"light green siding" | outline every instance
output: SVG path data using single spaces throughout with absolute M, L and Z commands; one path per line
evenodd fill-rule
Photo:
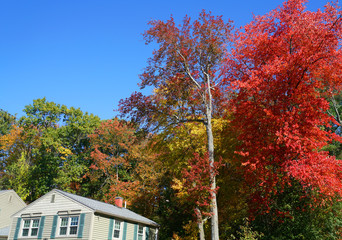
M 61 194 L 53 192 L 50 192 L 35 201 L 21 211 L 12 216 L 16 217 L 20 217 L 22 213 L 23 214 L 34 213 L 40 212 L 43 215 L 48 216 L 57 214 L 58 211 L 68 211 L 79 210 L 83 213 L 92 212 L 92 210 L 68 198 Z M 54 202 L 51 202 L 53 198 Z M 54 197 L 52 196 L 54 193 Z
M 135 224 L 131 223 L 127 223 L 127 235 L 126 240 L 131 240 L 135 239 L 134 232 Z
M 6 191 L 2 193 L 0 193 L 0 228 L 3 228 L 8 226 L 12 223 L 11 222 L 10 216 L 17 212 L 26 206 L 26 205 L 20 198 L 13 190 L 9 191 Z
M 94 215 L 94 220 L 92 240 L 105 240 L 109 239 L 109 235 L 108 235 L 111 229 L 110 225 L 111 221 L 111 218 L 106 216 L 98 215 Z M 129 222 L 126 222 L 121 225 L 120 239 L 118 240 L 132 240 L 136 239 L 137 235 L 133 233 L 135 233 L 135 226 L 137 226 L 137 224 Z M 155 237 L 156 229 L 152 227 L 149 227 L 149 231 L 148 240 L 155 240 Z M 124 231 L 124 227 L 126 224 L 126 231 Z M 117 240 L 116 238 L 112 238 L 112 240 Z M 119 220 L 124 222 L 124 220 L 118 219 Z M 126 233 L 126 236 L 124 236 L 124 233 Z M 110 232 L 113 232 L 113 228 L 112 231 Z
M 129 240 L 130 238 L 125 237 L 124 234 L 124 220 L 115 218 L 114 217 L 110 217 L 99 215 L 94 215 L 94 219 L 93 232 L 92 239 L 95 240 L 101 239 L 105 240 L 109 239 L 116 240 Z M 121 221 L 122 222 L 120 232 L 120 238 L 118 239 L 113 237 L 114 226 L 115 220 Z
M 92 238 L 93 240 L 100 239 L 108 239 L 108 234 L 110 223 L 110 218 L 102 217 L 104 216 L 95 215 L 94 217 L 93 234 Z
M 68 237 L 60 237 L 58 236 L 59 230 L 57 226 L 55 237 L 55 239 L 59 239 L 78 240 L 82 239 L 84 240 L 88 240 L 90 239 L 89 234 L 90 234 L 91 222 L 92 213 L 86 213 L 84 219 L 84 224 L 82 238 L 77 238 L 77 236 L 72 238 Z M 54 215 L 49 215 L 51 216 L 45 216 L 44 227 L 42 235 L 42 239 L 50 239 L 52 228 Z M 13 238 L 15 231 L 15 226 L 17 221 L 16 217 L 12 222 L 11 230 L 10 231 L 9 240 L 13 240 Z M 30 240 L 34 239 L 36 240 L 37 238 L 38 237 L 33 238 L 29 238 L 27 237 L 23 238 L 19 237 L 21 236 L 21 231 L 19 234 L 18 240 L 21 239 Z M 19 229 L 22 230 L 22 229 L 23 228 Z

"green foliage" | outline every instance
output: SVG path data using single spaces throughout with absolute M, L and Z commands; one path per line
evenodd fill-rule
M 6 134 L 10 131 L 11 127 L 16 121 L 16 120 L 15 116 L 12 115 L 5 111 L 1 109 L 0 110 L 0 135 L 4 135 Z
M 25 201 L 26 199 L 29 195 L 28 183 L 29 179 L 29 169 L 30 167 L 26 161 L 24 153 L 22 153 L 20 159 L 19 157 L 18 161 L 9 166 L 7 170 L 10 177 L 9 179 L 9 183 L 19 196 Z
M 237 233 L 237 237 L 233 235 L 231 235 L 231 239 L 236 240 L 234 239 L 245 240 L 257 240 L 262 238 L 263 236 L 263 234 L 253 230 L 251 226 L 250 225 L 249 221 L 246 217 L 244 220 L 244 225 L 242 225 L 241 224 L 240 229 Z
M 16 119 L 15 116 L 12 115 L 5 111 L 1 109 L 0 110 L 0 137 L 9 133 L 12 128 L 12 126 L 16 123 Z M 6 156 L 6 152 L 3 149 L 3 144 L 4 144 L 1 140 L 0 142 L 0 163 L 2 162 L 4 157 Z M 1 177 L 3 169 L 0 166 L 0 177 Z M 1 186 L 1 182 L 3 182 L 3 179 L 0 178 L 0 186 Z
M 307 196 L 303 197 L 303 188 L 298 183 L 294 183 L 293 185 L 286 188 L 284 192 L 274 197 L 274 201 L 267 211 L 263 214 L 259 214 L 252 223 L 254 229 L 264 234 L 263 239 L 275 239 L 279 240 L 302 239 L 318 240 L 323 239 L 335 240 L 340 239 L 341 235 L 342 211 L 342 207 L 341 202 L 336 201 L 332 202 L 326 202 L 325 205 L 321 205 L 317 206 L 315 200 L 317 197 L 314 192 L 311 193 L 307 192 Z
M 48 102 L 45 98 L 33 100 L 33 104 L 25 107 L 24 111 L 26 115 L 20 118 L 17 127 L 2 137 L 3 141 L 8 144 L 0 149 L 6 152 L 6 156 L 2 160 L 2 166 L 10 171 L 3 173 L 1 184 L 3 184 L 2 188 L 18 188 L 17 183 L 12 181 L 11 172 L 24 171 L 26 179 L 21 191 L 30 193 L 26 199 L 29 203 L 54 188 L 58 188 L 69 191 L 76 192 L 79 188 L 79 184 L 83 181 L 82 177 L 88 168 L 88 163 L 85 159 L 88 154 L 87 149 L 89 145 L 89 140 L 88 136 L 100 124 L 100 119 L 92 114 L 84 113 L 79 109 L 71 108 L 52 102 Z M 28 167 L 24 169 L 17 167 L 23 157 Z M 11 181 L 5 181 L 6 178 Z

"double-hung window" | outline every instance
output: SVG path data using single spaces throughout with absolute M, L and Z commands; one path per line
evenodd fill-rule
M 59 219 L 59 236 L 76 236 L 78 231 L 79 223 L 79 216 L 61 216 Z
M 144 227 L 140 225 L 138 225 L 138 229 L 137 236 L 138 234 L 137 239 L 139 240 L 143 240 L 144 234 Z
M 36 218 L 32 219 L 23 219 L 22 237 L 34 237 L 38 236 L 38 232 L 39 226 L 40 218 Z
M 114 229 L 113 236 L 115 239 L 119 239 L 120 238 L 120 234 L 122 222 L 117 220 L 115 220 L 114 225 Z

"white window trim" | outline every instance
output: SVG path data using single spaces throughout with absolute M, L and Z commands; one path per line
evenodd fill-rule
M 72 237 L 77 237 L 78 235 L 80 224 L 80 215 L 59 215 L 58 218 L 58 222 L 56 230 L 57 232 L 56 236 L 59 237 L 63 238 L 63 237 L 67 238 Z M 76 226 L 71 226 L 71 218 L 73 217 L 78 217 L 78 221 L 77 230 L 75 234 L 70 234 L 70 228 Z M 60 229 L 62 226 L 61 227 L 62 218 L 68 218 L 68 223 L 66 227 L 66 234 L 64 235 L 60 235 Z
M 39 233 L 39 229 L 41 221 L 41 218 L 39 217 L 35 217 L 31 218 L 22 218 L 22 223 L 20 229 L 20 236 L 23 238 L 37 238 Z M 30 223 L 29 227 L 24 227 L 24 222 L 28 220 L 30 221 Z M 33 223 L 34 220 L 38 220 L 38 226 L 36 227 L 32 227 Z M 32 233 L 32 229 L 37 229 L 37 235 L 33 236 L 31 235 Z M 23 235 L 23 231 L 24 229 L 28 229 L 28 235 L 26 236 Z
M 112 236 L 113 234 L 113 239 L 121 239 L 122 234 L 123 230 L 123 221 L 117 220 L 114 219 L 113 228 L 113 232 Z M 116 222 L 120 222 L 119 237 L 117 238 L 114 236 L 115 230 L 119 230 L 115 228 L 116 224 Z
M 144 240 L 145 238 L 145 226 L 141 225 L 138 225 L 137 234 L 137 240 L 139 240 L 139 227 L 142 227 L 143 228 L 142 239 Z

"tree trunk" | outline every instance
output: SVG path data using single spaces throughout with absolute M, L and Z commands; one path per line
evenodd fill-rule
M 211 88 L 209 78 L 207 74 L 207 95 L 208 99 L 205 101 L 206 109 L 206 120 L 207 120 L 205 125 L 206 127 L 208 146 L 209 159 L 210 175 L 210 181 L 212 194 L 211 205 L 211 214 L 212 212 L 211 222 L 212 240 L 219 240 L 218 218 L 218 214 L 216 194 L 216 182 L 214 160 L 214 142 L 212 130 L 212 101 Z
M 206 127 L 208 142 L 209 161 L 210 171 L 210 181 L 212 193 L 211 206 L 211 211 L 212 215 L 211 220 L 212 240 L 219 240 L 218 219 L 218 211 L 217 206 L 216 191 L 215 193 L 216 187 L 216 181 L 214 163 L 214 146 L 212 129 L 211 120 L 211 115 L 207 116 L 207 123 Z
M 197 217 L 197 222 L 199 230 L 199 236 L 200 240 L 205 240 L 204 225 L 204 219 L 203 221 L 202 215 L 199 209 L 197 208 L 195 209 Z

